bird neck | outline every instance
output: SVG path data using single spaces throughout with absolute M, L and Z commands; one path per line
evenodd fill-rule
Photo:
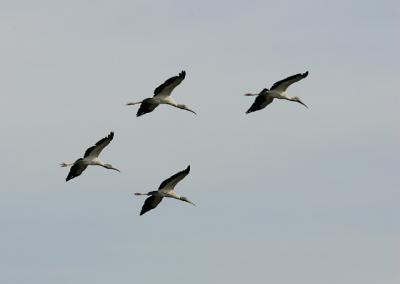
M 178 107 L 179 104 L 170 96 L 169 96 L 162 98 L 163 99 L 159 102 L 162 103 L 166 104 L 176 107 Z
M 157 191 L 157 193 L 162 195 L 163 197 L 172 198 L 179 200 L 180 198 L 180 196 L 173 190 L 169 191 Z

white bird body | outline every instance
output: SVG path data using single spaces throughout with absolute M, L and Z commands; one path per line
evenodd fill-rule
M 150 98 L 153 103 L 160 104 L 167 104 L 176 107 L 178 107 L 178 103 L 170 96 L 155 96 L 157 97 Z
M 172 198 L 180 200 L 181 196 L 179 195 L 174 191 L 173 190 L 168 192 L 160 190 L 157 190 L 153 191 L 152 195 L 155 196 L 163 197 L 168 198 Z M 135 195 L 148 195 L 146 194 L 138 193 Z
M 280 99 L 284 99 L 289 100 L 292 99 L 288 96 L 287 91 L 282 92 L 274 90 L 270 90 L 265 94 L 273 98 Z
M 95 159 L 89 158 L 82 158 L 73 163 L 69 163 L 65 162 L 61 163 L 62 168 L 63 167 L 66 167 L 74 165 L 75 163 L 79 163 L 82 165 L 88 166 L 91 165 L 96 166 L 100 166 L 105 167 L 103 166 L 107 165 L 98 158 L 93 158 Z
M 87 165 L 91 165 L 102 166 L 104 167 L 105 163 L 100 160 L 100 159 L 96 157 L 97 158 L 84 158 L 82 162 Z

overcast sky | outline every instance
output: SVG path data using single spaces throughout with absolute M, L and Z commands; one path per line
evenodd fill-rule
M 399 168 L 400 150 L 399 95 L 400 5 L 398 1 L 79 1 L 4 1 L 0 2 L 1 147 L 0 216 L 0 282 L 9 284 L 166 283 L 282 283 L 313 284 L 374 283 L 396 284 L 400 282 Z M 174 99 L 195 109 L 198 116 L 165 105 L 138 119 L 135 115 L 138 107 L 127 107 L 124 103 L 152 96 L 154 87 L 185 69 L 187 78 L 174 91 Z M 264 110 L 245 115 L 254 98 L 241 96 L 248 92 L 257 92 L 283 78 L 308 70 L 310 76 L 290 87 L 289 95 L 300 97 L 310 108 L 286 101 L 275 101 Z M 189 163 L 192 171 L 177 187 L 177 191 L 195 202 L 196 207 L 174 200 L 165 200 L 154 210 L 139 217 L 144 198 L 134 196 L 133 192 L 157 189 L 162 180 L 185 168 Z M 66 183 L 67 169 L 58 167 L 61 161 L 73 161 L 83 155 L 84 151 L 111 131 L 115 132 L 114 140 L 102 153 L 102 159 L 121 169 L 121 173 L 96 167 L 88 168 L 81 176 Z

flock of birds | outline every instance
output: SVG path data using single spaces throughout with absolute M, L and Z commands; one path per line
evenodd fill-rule
M 161 104 L 165 104 L 197 114 L 197 113 L 185 105 L 177 103 L 171 96 L 172 91 L 185 79 L 186 72 L 182 71 L 178 75 L 168 79 L 154 90 L 154 96 L 138 102 L 130 102 L 126 105 L 135 105 L 140 104 L 137 114 L 138 117 L 151 112 Z M 303 103 L 299 97 L 289 97 L 287 93 L 287 89 L 290 85 L 303 79 L 308 76 L 308 72 L 298 74 L 288 77 L 273 84 L 271 89 L 264 88 L 260 93 L 248 93 L 244 96 L 256 96 L 254 102 L 246 112 L 246 114 L 260 110 L 266 107 L 275 99 L 282 99 L 299 103 L 306 107 L 308 106 Z M 142 196 L 149 196 L 145 201 L 140 213 L 142 215 L 151 210 L 157 207 L 164 197 L 168 198 L 172 198 L 195 205 L 192 201 L 185 197 L 177 194 L 174 189 L 177 184 L 189 174 L 190 170 L 190 165 L 185 169 L 173 175 L 162 182 L 157 190 L 144 193 L 135 193 L 135 195 Z M 110 132 L 108 136 L 101 139 L 97 143 L 86 150 L 83 157 L 78 159 L 72 163 L 62 162 L 61 167 L 71 167 L 66 180 L 68 181 L 81 175 L 84 170 L 90 165 L 101 166 L 107 169 L 111 169 L 119 172 L 119 170 L 113 166 L 100 160 L 99 156 L 104 148 L 110 144 L 114 137 L 114 133 Z

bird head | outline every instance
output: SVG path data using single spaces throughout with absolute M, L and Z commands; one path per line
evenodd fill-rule
M 197 115 L 195 111 L 191 110 L 190 108 L 183 104 L 178 104 L 178 108 L 191 112 L 195 114 L 196 115 Z
M 183 196 L 179 198 L 181 201 L 184 201 L 191 204 L 195 206 L 195 204 L 186 197 Z
M 300 98 L 298 97 L 292 97 L 292 99 L 290 100 L 297 102 L 301 104 L 307 108 L 308 108 L 308 106 L 302 102 Z
M 105 168 L 114 170 L 120 172 L 120 170 L 114 167 L 110 164 L 105 164 L 104 166 Z

